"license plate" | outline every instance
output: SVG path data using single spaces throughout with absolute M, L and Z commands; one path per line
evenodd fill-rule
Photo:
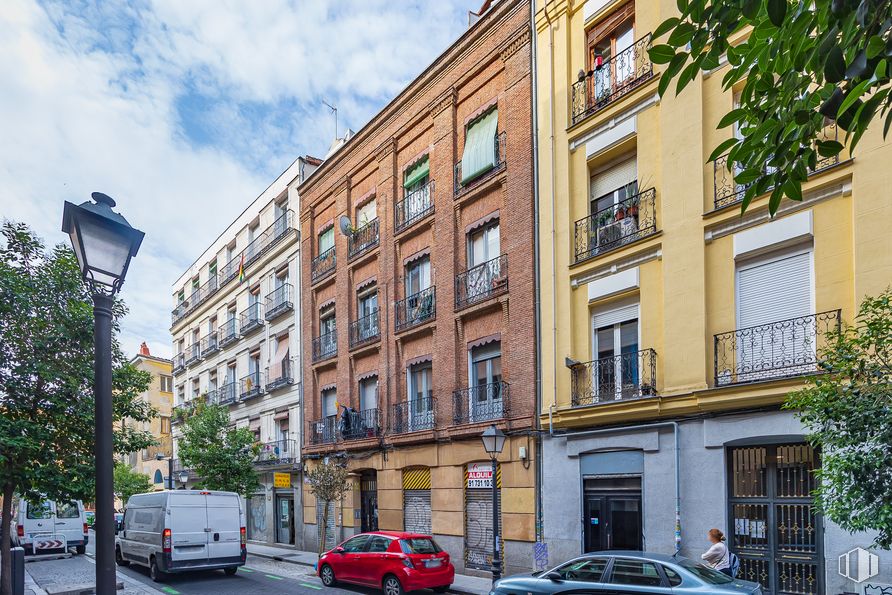
M 442 563 L 442 560 L 438 559 L 430 559 L 425 561 L 425 566 L 428 568 L 433 568 L 440 567 Z

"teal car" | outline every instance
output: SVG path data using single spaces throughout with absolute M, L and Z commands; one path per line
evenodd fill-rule
M 496 581 L 490 595 L 588 594 L 623 595 L 663 594 L 762 595 L 761 586 L 757 583 L 735 579 L 692 560 L 679 556 L 630 551 L 608 551 L 585 554 L 548 571 L 526 575 L 516 575 Z

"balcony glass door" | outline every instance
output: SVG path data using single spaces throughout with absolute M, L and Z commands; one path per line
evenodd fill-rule
M 408 376 L 409 384 L 409 431 L 431 427 L 432 403 L 432 365 L 430 361 L 410 367 Z
M 378 335 L 378 318 L 376 314 L 378 311 L 378 295 L 376 290 L 360 296 L 358 301 L 359 337 L 359 341 L 365 341 Z
M 628 399 L 640 396 L 641 388 L 639 373 L 639 337 L 638 302 L 621 305 L 595 313 L 592 319 L 593 330 L 592 349 L 594 364 L 591 368 L 594 402 Z
M 471 421 L 479 421 L 501 417 L 502 407 L 502 386 L 501 355 L 500 342 L 495 342 L 471 350 L 470 357 L 470 383 L 471 387 L 469 409 Z
M 430 287 L 430 258 L 425 256 L 410 264 L 406 268 L 405 282 L 406 304 L 406 321 L 411 322 L 424 320 L 429 316 L 432 305 L 432 296 L 419 294 Z
M 467 289 L 467 299 L 473 299 L 478 296 L 485 295 L 490 291 L 493 280 L 498 279 L 500 275 L 500 262 L 498 258 L 500 254 L 500 231 L 499 222 L 495 221 L 471 233 L 468 237 L 467 260 L 468 264 Z M 488 266 L 480 266 L 490 262 L 494 261 Z

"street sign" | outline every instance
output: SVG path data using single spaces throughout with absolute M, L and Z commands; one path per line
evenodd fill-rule
M 35 541 L 34 546 L 35 550 L 46 549 L 44 550 L 53 549 L 61 549 L 65 544 L 65 540 L 53 539 L 47 539 L 49 540 Z
M 486 463 L 472 463 L 468 465 L 467 487 L 470 489 L 492 489 L 492 468 L 491 463 Z
M 274 472 L 274 488 L 291 488 L 291 473 L 284 473 Z

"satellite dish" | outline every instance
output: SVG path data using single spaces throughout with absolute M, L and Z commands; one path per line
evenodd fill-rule
M 340 229 L 343 235 L 348 236 L 352 235 L 352 228 L 351 221 L 349 217 L 344 215 L 340 217 L 339 223 Z

